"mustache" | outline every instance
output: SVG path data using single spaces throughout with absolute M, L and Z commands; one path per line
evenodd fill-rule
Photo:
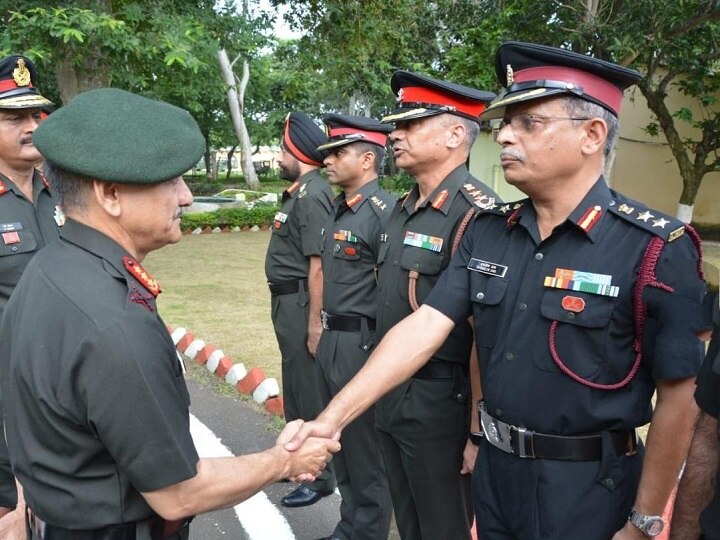
M 33 143 L 32 136 L 24 136 L 26 137 L 21 137 L 20 142 L 20 144 L 31 144 Z
M 510 158 L 515 159 L 521 162 L 525 160 L 525 156 L 519 151 L 515 149 L 503 149 L 500 156 L 502 160 L 502 158 Z

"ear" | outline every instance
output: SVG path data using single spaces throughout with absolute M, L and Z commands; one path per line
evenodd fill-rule
M 364 172 L 374 167 L 375 154 L 373 152 L 365 151 L 362 156 L 361 167 Z
M 461 123 L 456 123 L 448 126 L 447 130 L 448 134 L 447 143 L 448 148 L 456 148 L 462 145 L 467 135 L 466 127 Z
M 601 118 L 592 118 L 586 122 L 584 129 L 584 138 L 581 145 L 581 150 L 583 154 L 590 155 L 599 153 L 603 155 L 608 132 L 608 128 L 606 122 Z
M 119 217 L 121 213 L 120 200 L 120 193 L 117 184 L 102 182 L 97 180 L 93 180 L 93 195 L 96 202 L 100 207 L 104 209 L 107 214 L 114 217 Z

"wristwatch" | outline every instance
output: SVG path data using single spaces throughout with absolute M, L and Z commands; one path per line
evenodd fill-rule
M 661 534 L 665 525 L 662 516 L 656 515 L 647 515 L 640 513 L 633 508 L 628 516 L 628 520 L 644 534 L 649 537 L 655 537 Z

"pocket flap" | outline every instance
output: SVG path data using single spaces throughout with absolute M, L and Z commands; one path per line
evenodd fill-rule
M 602 328 L 608 324 L 612 315 L 614 307 L 614 298 L 569 290 L 550 289 L 545 291 L 541 303 L 541 312 L 543 316 L 549 319 L 588 328 Z

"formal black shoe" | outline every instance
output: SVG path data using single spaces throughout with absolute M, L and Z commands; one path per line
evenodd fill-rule
M 316 491 L 303 484 L 301 484 L 289 494 L 281 499 L 282 506 L 290 508 L 308 506 L 314 504 L 322 498 L 331 494 L 333 491 L 323 492 Z

